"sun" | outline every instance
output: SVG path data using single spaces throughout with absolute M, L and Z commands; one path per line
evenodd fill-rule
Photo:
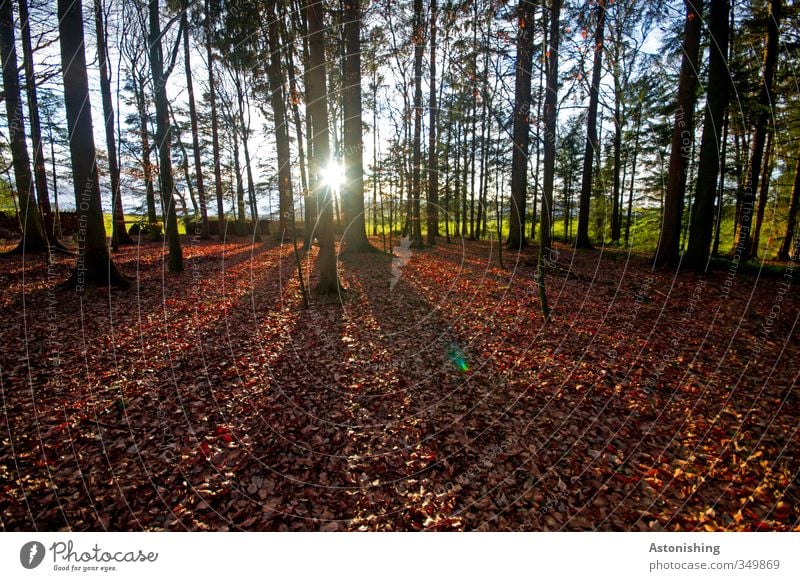
M 344 169 L 338 162 L 332 161 L 322 169 L 320 176 L 324 184 L 334 189 L 338 189 L 344 181 Z

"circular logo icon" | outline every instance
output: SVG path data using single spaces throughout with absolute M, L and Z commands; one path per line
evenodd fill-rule
M 43 544 L 37 541 L 32 541 L 24 544 L 20 551 L 20 561 L 23 567 L 27 569 L 33 569 L 39 566 L 45 557 L 45 548 Z

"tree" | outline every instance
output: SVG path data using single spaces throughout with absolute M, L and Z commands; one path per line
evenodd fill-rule
M 168 260 L 168 268 L 170 272 L 183 272 L 183 258 L 178 231 L 177 218 L 174 197 L 174 182 L 171 157 L 172 131 L 169 117 L 168 102 L 166 87 L 169 76 L 173 66 L 181 37 L 179 32 L 171 63 L 165 71 L 161 43 L 162 34 L 159 21 L 159 0 L 149 0 L 148 8 L 149 18 L 149 52 L 156 110 L 156 143 L 159 153 L 159 181 L 165 215 L 165 232 L 169 249 Z
M 218 116 L 216 98 L 216 80 L 214 71 L 213 38 L 213 27 L 212 0 L 205 0 L 204 8 L 205 20 L 205 41 L 207 58 L 208 80 L 208 89 L 212 134 L 212 153 L 214 161 L 215 193 L 216 191 L 218 219 L 218 238 L 224 241 L 226 233 L 226 224 L 223 199 L 223 192 L 221 172 L 221 154 L 219 140 Z
M 305 105 L 311 119 L 314 167 L 318 168 L 325 167 L 330 163 L 328 111 L 323 4 L 322 0 L 304 0 L 308 32 L 309 58 L 307 65 L 308 100 Z M 314 188 L 319 204 L 319 214 L 317 224 L 317 235 L 319 242 L 319 255 L 318 259 L 319 279 L 314 291 L 318 295 L 338 294 L 341 289 L 338 277 L 333 226 L 333 211 L 331 186 L 320 179 L 320 172 L 314 171 Z
M 438 111 L 437 107 L 436 80 L 437 19 L 438 13 L 437 0 L 430 0 L 430 64 L 429 128 L 428 175 L 427 215 L 427 233 L 429 245 L 434 245 L 439 234 L 438 179 L 437 124 Z
M 50 204 L 43 148 L 39 102 L 37 91 L 37 82 L 34 68 L 29 15 L 27 0 L 19 0 L 20 25 L 23 51 L 23 62 L 25 73 L 32 143 L 33 143 L 33 174 L 36 187 L 37 199 L 43 223 L 45 234 L 50 243 L 51 250 L 62 251 L 68 250 L 58 240 L 56 233 L 56 226 Z
M 677 99 L 672 132 L 671 149 L 661 231 L 654 261 L 657 265 L 676 265 L 680 259 L 679 249 L 687 174 L 692 152 L 692 145 L 694 141 L 694 115 L 698 77 L 697 73 L 702 23 L 702 0 L 685 0 L 686 15 L 682 48 L 683 53 L 678 83 Z
M 22 238 L 18 246 L 10 253 L 49 253 L 48 241 L 43 227 L 42 218 L 34 196 L 34 184 L 30 166 L 24 123 L 23 105 L 20 94 L 19 77 L 15 41 L 12 2 L 5 0 L 0 3 L 0 58 L 2 58 L 4 99 L 6 106 L 12 162 L 19 201 L 19 210 L 22 228 Z
M 421 141 L 422 119 L 422 90 L 421 86 L 422 70 L 422 62 L 425 43 L 424 38 L 422 0 L 414 0 L 414 17 L 413 32 L 414 54 L 414 94 L 413 98 L 414 120 L 414 133 L 412 145 L 412 181 L 411 186 L 412 206 L 411 229 L 411 243 L 413 247 L 419 248 L 423 246 L 420 211 L 421 179 Z
M 798 207 L 800 204 L 800 155 L 798 155 L 795 170 L 794 179 L 789 210 L 787 218 L 786 232 L 778 255 L 778 259 L 787 261 L 791 259 L 797 260 L 797 253 L 798 245 L 797 241 L 792 247 L 792 242 L 796 235 L 796 230 Z
M 113 218 L 112 223 L 112 248 L 116 250 L 121 245 L 131 245 L 135 243 L 126 230 L 120 188 L 120 174 L 115 135 L 114 110 L 112 102 L 108 60 L 108 52 L 106 40 L 106 27 L 102 0 L 94 0 L 93 4 L 97 43 L 98 62 L 100 71 L 100 82 L 107 150 L 111 185 Z
M 547 82 L 544 106 L 544 122 L 545 126 L 544 143 L 544 175 L 541 223 L 539 232 L 538 273 L 539 293 L 542 312 L 546 321 L 550 317 L 545 288 L 544 272 L 551 245 L 551 221 L 555 170 L 558 91 L 558 67 L 560 32 L 560 20 L 561 0 L 552 0 L 550 11 L 550 25 L 549 46 L 546 52 L 547 76 Z
M 755 256 L 757 249 L 753 244 L 752 223 L 759 178 L 762 167 L 769 119 L 774 99 L 772 88 L 777 62 L 779 34 L 779 24 L 781 16 L 782 0 L 769 0 L 769 7 L 766 46 L 764 51 L 763 74 L 760 85 L 758 102 L 754 116 L 750 158 L 742 199 L 740 214 L 740 226 L 735 247 L 735 253 L 743 261 Z
M 189 0 L 183 0 L 181 16 L 182 22 L 184 50 L 184 63 L 191 128 L 195 174 L 201 221 L 200 236 L 204 240 L 210 238 L 204 178 L 202 168 L 198 128 L 198 123 L 191 66 L 191 54 L 189 40 L 189 25 L 188 20 Z
M 520 0 L 517 10 L 518 29 L 517 34 L 517 47 L 513 128 L 513 147 L 512 156 L 510 226 L 508 241 L 508 248 L 519 249 L 525 246 L 525 217 L 527 182 L 531 92 L 532 55 L 534 45 L 533 30 L 535 25 L 534 14 L 534 6 L 532 0 Z
M 79 224 L 85 225 L 78 237 L 78 254 L 76 267 L 71 276 L 62 286 L 82 292 L 87 286 L 113 286 L 127 288 L 131 283 L 115 266 L 109 255 L 106 238 L 97 169 L 84 43 L 84 32 L 81 0 L 58 0 L 59 35 L 67 124 L 70 137 L 70 151 L 77 212 Z
M 291 222 L 293 211 L 293 198 L 291 176 L 291 155 L 285 102 L 284 85 L 281 73 L 281 50 L 279 36 L 280 22 L 276 16 L 273 3 L 267 2 L 267 31 L 269 54 L 267 72 L 269 83 L 270 99 L 274 121 L 275 137 L 277 149 L 279 207 L 279 226 L 274 235 L 277 240 L 284 240 L 288 241 L 291 233 Z
M 359 0 L 344 0 L 343 18 L 344 22 L 344 48 L 342 106 L 343 110 L 343 142 L 345 179 L 342 189 L 342 197 L 346 223 L 342 243 L 345 253 L 355 253 L 375 250 L 368 241 L 366 233 L 366 217 L 364 201 L 361 71 L 361 9 Z
M 714 231 L 714 204 L 722 160 L 720 151 L 723 120 L 729 99 L 730 87 L 730 77 L 727 64 L 729 37 L 729 18 L 730 4 L 728 0 L 710 0 L 710 22 L 709 73 L 706 91 L 707 97 L 699 158 L 695 196 L 692 208 L 688 246 L 683 260 L 685 265 L 690 268 L 706 270 Z
M 587 121 L 586 141 L 583 164 L 577 236 L 575 244 L 577 248 L 592 248 L 589 236 L 589 218 L 592 189 L 593 170 L 596 156 L 599 156 L 599 146 L 597 134 L 597 113 L 599 98 L 599 90 L 602 68 L 602 58 L 606 12 L 606 0 L 597 0 L 597 22 L 594 39 L 594 56 L 592 77 L 590 89 L 590 98 Z

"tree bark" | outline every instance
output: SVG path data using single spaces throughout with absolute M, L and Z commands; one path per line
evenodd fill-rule
M 525 216 L 528 169 L 528 155 L 530 134 L 531 76 L 535 21 L 533 1 L 527 0 L 520 0 L 517 10 L 518 25 L 514 107 L 511 181 L 510 226 L 508 241 L 508 247 L 512 249 L 521 249 L 526 245 L 525 232 Z
M 191 67 L 191 54 L 189 40 L 189 25 L 188 20 L 189 0 L 183 0 L 182 15 L 181 15 L 183 30 L 184 56 L 184 62 L 192 137 L 193 155 L 197 192 L 201 222 L 199 235 L 201 239 L 210 239 L 207 205 L 199 139 L 198 122 L 193 86 L 193 77 Z
M 82 228 L 78 236 L 78 255 L 76 268 L 71 276 L 62 286 L 82 292 L 88 286 L 115 286 L 123 288 L 130 286 L 130 281 L 117 270 L 108 252 L 96 161 L 84 43 L 84 32 L 81 0 L 58 0 L 59 33 L 65 104 L 78 221 Z
M 734 251 L 740 260 L 747 260 L 755 256 L 756 249 L 753 244 L 752 221 L 760 172 L 761 172 L 770 113 L 773 103 L 772 85 L 777 64 L 779 33 L 779 24 L 782 8 L 782 0 L 769 0 L 768 29 L 764 54 L 763 75 L 761 80 L 758 104 L 755 115 L 750 160 L 742 200 L 740 215 L 740 226 Z
M 671 144 L 671 149 L 663 216 L 660 237 L 654 260 L 657 265 L 677 265 L 680 260 L 680 241 L 688 167 L 691 160 L 691 151 L 694 140 L 694 113 L 696 98 L 697 76 L 702 20 L 702 0 L 685 0 L 686 16 L 682 49 L 683 54 L 679 78 L 677 99 Z
M 423 248 L 420 212 L 421 180 L 421 141 L 422 119 L 422 90 L 421 86 L 423 53 L 425 44 L 424 39 L 422 0 L 414 0 L 414 30 L 413 34 L 414 52 L 414 95 L 413 99 L 414 117 L 414 130 L 412 146 L 412 180 L 411 185 L 412 207 L 411 232 L 411 247 Z
M 306 108 L 312 119 L 313 135 L 313 150 L 314 168 L 325 167 L 330 161 L 325 45 L 324 16 L 323 4 L 321 0 L 306 0 L 305 9 L 308 30 L 309 60 L 307 65 L 308 97 Z M 320 295 L 338 294 L 341 289 L 338 277 L 333 222 L 332 189 L 320 180 L 319 172 L 315 171 L 314 189 L 319 201 L 319 215 L 317 223 L 317 235 L 320 247 L 318 261 L 319 279 L 314 291 Z
M 212 17 L 209 0 L 205 0 L 205 34 L 208 72 L 209 98 L 212 132 L 212 152 L 214 163 L 215 190 L 217 202 L 218 228 L 218 238 L 224 241 L 226 234 L 226 221 L 224 208 L 223 191 L 221 172 L 221 154 L 219 140 L 219 125 L 216 98 L 216 81 L 214 71 L 214 59 L 212 47 L 213 43 L 212 22 Z
M 50 204 L 42 140 L 42 136 L 37 91 L 37 86 L 34 69 L 29 14 L 27 0 L 19 0 L 20 24 L 23 53 L 23 59 L 26 81 L 31 132 L 33 147 L 33 175 L 36 187 L 37 198 L 45 234 L 51 245 L 51 249 L 66 250 L 58 241 L 56 234 L 55 223 Z
M 427 216 L 427 237 L 429 246 L 435 245 L 439 234 L 438 163 L 437 141 L 438 137 L 437 120 L 438 116 L 436 74 L 436 52 L 437 46 L 436 42 L 438 9 L 437 0 L 430 0 L 430 64 L 429 128 L 428 175 Z
M 361 9 L 359 0 L 344 0 L 344 49 L 342 107 L 343 111 L 343 136 L 345 180 L 342 189 L 342 199 L 345 215 L 345 226 L 343 238 L 343 251 L 349 253 L 365 252 L 376 250 L 369 243 L 366 232 L 366 217 L 364 201 L 361 72 Z
M 13 18 L 13 4 L 7 0 L 0 3 L 0 55 L 2 59 L 4 99 L 6 103 L 7 119 L 12 162 L 19 201 L 19 210 L 22 229 L 22 238 L 19 244 L 11 253 L 49 253 L 48 241 L 43 227 L 42 218 L 34 196 L 34 184 L 31 170 L 24 124 L 23 104 L 21 100 Z
M 787 220 L 786 232 L 781 247 L 779 251 L 778 258 L 785 261 L 792 259 L 796 260 L 798 255 L 798 244 L 791 245 L 795 237 L 795 233 L 797 221 L 798 207 L 800 204 L 800 155 L 798 155 L 795 170 L 795 174 L 790 204 Z
M 587 135 L 584 155 L 581 188 L 579 204 L 578 227 L 576 239 L 576 248 L 591 248 L 592 244 L 589 238 L 589 218 L 595 158 L 599 147 L 597 135 L 597 113 L 599 97 L 599 87 L 602 69 L 602 58 L 606 12 L 606 0 L 597 0 L 598 7 L 597 26 L 594 38 L 594 55 L 592 79 L 590 90 L 590 99 L 587 124 Z
M 701 141 L 695 197 L 692 209 L 688 247 L 683 260 L 687 267 L 704 271 L 707 267 L 710 247 L 714 233 L 714 204 L 721 167 L 724 162 L 720 150 L 720 136 L 729 99 L 730 84 L 727 60 L 729 37 L 729 17 L 730 6 L 728 0 L 711 0 L 710 13 L 710 31 L 711 39 L 709 55 L 709 71 L 706 107 Z
M 757 258 L 758 252 L 762 225 L 768 199 L 769 186 L 769 182 L 772 171 L 772 157 L 774 144 L 773 133 L 768 133 L 765 148 L 765 157 L 762 170 L 755 229 L 752 238 L 752 256 Z
M 166 91 L 167 77 L 164 73 L 158 0 L 149 0 L 149 49 L 151 70 L 154 87 L 154 97 L 156 109 L 156 143 L 159 153 L 159 180 L 164 210 L 165 233 L 169 250 L 168 257 L 168 268 L 170 272 L 183 272 L 183 256 L 178 233 L 177 217 L 174 198 L 174 182 L 171 158 L 172 131 L 169 117 L 167 92 Z

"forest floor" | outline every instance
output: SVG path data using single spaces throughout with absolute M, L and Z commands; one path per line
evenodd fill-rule
M 460 242 L 414 252 L 407 262 L 374 253 L 340 261 L 345 295 L 325 302 L 313 296 L 309 310 L 302 309 L 291 245 L 203 242 L 185 240 L 186 271 L 178 276 L 165 271 L 163 246 L 151 242 L 115 253 L 115 262 L 139 282 L 127 292 L 98 289 L 82 297 L 52 289 L 70 273 L 75 257 L 59 257 L 49 267 L 40 259 L 0 258 L 3 348 L 0 352 L 0 524 L 6 530 L 781 530 L 800 529 L 800 420 L 797 273 L 763 278 L 722 270 L 704 277 L 652 269 L 643 257 L 627 259 L 622 250 L 577 252 L 560 245 L 546 276 L 554 321 L 544 327 L 530 263 L 534 252 L 505 253 L 506 269 L 501 269 L 489 242 Z M 313 266 L 315 248 L 304 262 Z

